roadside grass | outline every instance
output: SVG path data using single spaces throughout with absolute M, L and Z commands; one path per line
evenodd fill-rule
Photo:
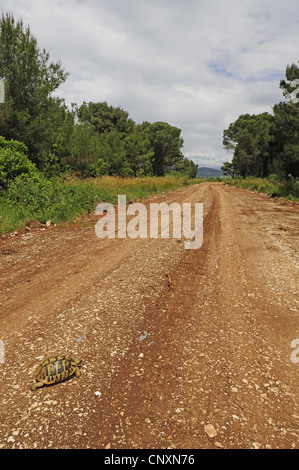
M 117 203 L 118 195 L 126 195 L 127 200 L 132 202 L 151 196 L 182 188 L 191 184 L 201 183 L 201 179 L 189 180 L 183 177 L 168 175 L 164 177 L 124 178 L 113 176 L 105 176 L 97 178 L 83 179 L 71 177 L 63 180 L 55 179 L 50 180 L 43 177 L 25 180 L 21 179 L 14 181 L 7 190 L 0 195 L 0 234 L 4 234 L 21 228 L 28 221 L 33 219 L 45 224 L 49 219 L 53 223 L 71 222 L 78 216 L 94 212 L 96 207 L 99 202 Z
M 225 184 L 249 190 L 267 194 L 272 195 L 277 195 L 280 197 L 293 201 L 299 201 L 299 178 L 294 178 L 288 181 L 282 181 L 275 175 L 270 175 L 269 178 L 265 178 L 247 177 L 246 179 L 236 178 L 229 178 L 225 179 Z

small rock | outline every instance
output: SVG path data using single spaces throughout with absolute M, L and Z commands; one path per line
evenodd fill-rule
M 216 441 L 215 444 L 215 446 L 219 448 L 223 448 L 223 445 L 220 443 Z
M 211 438 L 213 438 L 217 436 L 217 433 L 213 425 L 212 424 L 208 424 L 204 426 L 204 429 L 207 435 Z
M 30 409 L 33 409 L 39 406 L 41 404 L 39 402 L 35 402 L 31 404 L 33 405 L 30 406 Z
M 97 397 L 100 397 L 101 396 L 101 392 L 99 391 L 95 391 L 94 395 Z
M 182 413 L 180 412 L 184 411 L 184 408 L 176 408 L 175 412 L 178 413 Z

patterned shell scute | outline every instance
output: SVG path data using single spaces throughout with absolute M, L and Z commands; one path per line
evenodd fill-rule
M 72 359 L 63 355 L 51 357 L 45 360 L 39 367 L 36 374 L 36 379 L 41 382 L 45 384 L 52 384 L 60 382 L 68 378 L 75 372 L 76 368 L 76 362 Z

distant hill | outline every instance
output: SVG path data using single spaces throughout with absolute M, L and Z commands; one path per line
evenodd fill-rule
M 198 168 L 197 175 L 197 177 L 206 178 L 214 178 L 221 177 L 223 176 L 223 172 L 214 168 L 200 167 L 202 168 Z

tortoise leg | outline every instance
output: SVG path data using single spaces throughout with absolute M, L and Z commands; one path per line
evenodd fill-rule
M 75 373 L 77 378 L 79 378 L 81 374 L 79 368 L 76 368 L 76 369 Z
M 44 384 L 42 382 L 38 382 L 34 384 L 33 384 L 31 388 L 32 391 L 34 391 L 38 388 L 42 387 Z

